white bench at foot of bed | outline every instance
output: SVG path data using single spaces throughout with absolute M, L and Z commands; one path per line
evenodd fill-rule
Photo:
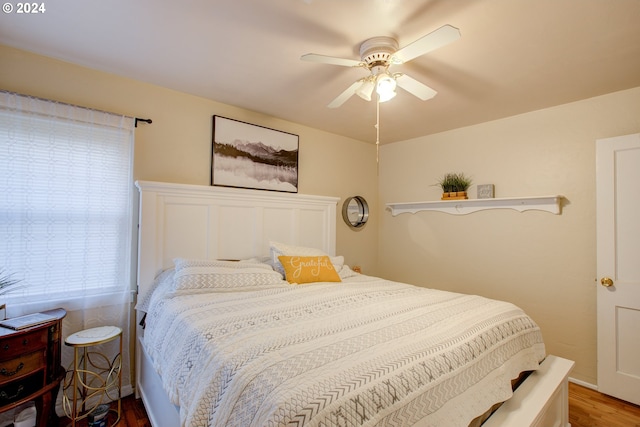
M 484 423 L 482 427 L 571 427 L 568 418 L 568 377 L 574 365 L 573 361 L 554 356 L 548 356 L 541 365 L 540 369 L 532 373 L 523 384 L 518 387 L 512 398 L 507 401 Z

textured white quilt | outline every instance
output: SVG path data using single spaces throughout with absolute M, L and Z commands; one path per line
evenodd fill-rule
M 511 396 L 510 380 L 524 370 L 535 369 L 546 354 L 538 326 L 518 308 L 511 304 L 479 297 L 426 289 L 365 276 L 355 276 L 342 282 L 301 285 L 269 285 L 260 290 L 172 295 L 159 289 L 150 300 L 144 342 L 171 400 L 180 407 L 182 426 L 430 426 L 465 426 L 492 405 Z

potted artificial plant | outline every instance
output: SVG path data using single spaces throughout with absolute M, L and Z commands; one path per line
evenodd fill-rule
M 12 274 L 6 273 L 4 269 L 0 268 L 0 320 L 4 320 L 6 317 L 6 306 L 3 300 L 4 295 L 17 289 L 19 280 L 14 279 Z
M 467 199 L 467 191 L 473 181 L 463 173 L 447 173 L 439 180 L 438 184 L 441 188 L 443 192 L 441 199 L 444 200 L 448 200 Z

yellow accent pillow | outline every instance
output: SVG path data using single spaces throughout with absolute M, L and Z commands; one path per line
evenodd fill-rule
M 323 282 L 341 282 L 340 276 L 336 271 L 328 256 L 279 256 L 278 258 L 283 266 L 285 271 L 286 280 L 290 283 L 302 284 L 306 283 Z

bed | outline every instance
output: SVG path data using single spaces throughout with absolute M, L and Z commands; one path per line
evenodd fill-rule
M 573 362 L 546 355 L 540 331 L 534 321 L 512 304 L 479 297 L 422 288 L 354 273 L 335 252 L 337 198 L 176 184 L 137 182 L 140 193 L 138 304 L 139 327 L 136 354 L 136 392 L 142 398 L 153 427 L 204 426 L 296 426 L 385 425 L 464 426 L 480 424 L 495 405 L 508 399 L 483 425 L 567 426 L 566 381 Z M 305 284 L 290 284 L 299 272 L 317 274 L 321 269 L 326 276 L 299 279 Z M 512 380 L 531 370 L 532 374 L 512 394 Z

